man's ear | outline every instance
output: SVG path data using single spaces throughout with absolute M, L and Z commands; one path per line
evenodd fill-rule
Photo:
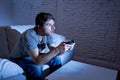
M 39 25 L 38 24 L 37 29 L 42 29 L 43 27 Z

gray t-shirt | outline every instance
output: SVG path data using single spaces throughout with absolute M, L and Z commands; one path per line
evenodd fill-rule
M 38 35 L 34 29 L 29 29 L 23 33 L 20 38 L 17 42 L 14 48 L 11 53 L 10 57 L 12 58 L 16 58 L 25 57 L 29 56 L 27 51 L 29 50 L 33 50 L 37 48 L 39 48 L 39 52 L 42 53 L 43 52 L 44 53 L 49 51 L 48 47 L 46 46 L 52 44 L 52 40 L 53 41 L 51 37 L 49 36 L 44 36 L 42 40 L 40 41 L 39 35 Z

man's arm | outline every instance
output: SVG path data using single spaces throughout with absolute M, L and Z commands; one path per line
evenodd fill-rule
M 44 54 L 39 54 L 39 49 L 37 48 L 33 50 L 29 51 L 28 52 L 30 56 L 31 56 L 33 60 L 36 64 L 41 65 L 49 61 L 54 57 L 58 55 L 63 53 L 71 48 L 72 45 L 66 44 L 63 42 L 57 47 L 55 47 L 50 50 L 51 51 L 45 54 L 43 53 Z
M 57 55 L 58 55 L 60 51 L 59 50 L 58 48 L 55 48 L 49 52 L 45 54 L 39 54 L 39 49 L 37 48 L 31 51 L 28 51 L 29 54 L 32 58 L 35 63 L 39 65 L 43 64 L 47 62 Z

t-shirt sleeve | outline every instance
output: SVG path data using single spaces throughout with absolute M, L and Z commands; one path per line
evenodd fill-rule
M 54 43 L 53 38 L 50 36 L 48 36 L 47 39 L 47 43 L 50 45 Z
M 29 50 L 33 50 L 37 48 L 37 44 L 38 44 L 34 35 L 33 35 L 28 32 L 26 32 L 25 37 L 25 41 L 26 49 Z

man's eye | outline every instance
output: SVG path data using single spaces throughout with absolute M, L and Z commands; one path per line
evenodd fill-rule
M 51 26 L 51 24 L 46 24 L 46 26 Z

